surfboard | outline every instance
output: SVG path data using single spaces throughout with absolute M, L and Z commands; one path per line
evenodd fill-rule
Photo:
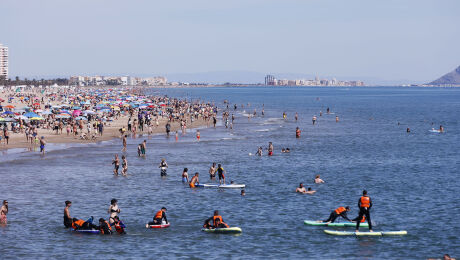
M 245 188 L 245 184 L 223 184 L 221 185 L 217 186 L 220 188 Z
M 231 227 L 227 228 L 223 228 L 209 229 L 203 228 L 202 231 L 210 233 L 223 233 L 227 234 L 236 233 L 242 233 L 242 229 L 238 227 Z
M 197 188 L 201 188 L 214 187 L 218 187 L 218 185 L 216 184 L 196 184 L 195 187 Z
M 356 227 L 356 223 L 354 222 L 341 222 L 331 223 L 312 221 L 308 220 L 304 220 L 304 224 L 307 225 L 317 226 L 321 226 L 340 227 Z M 360 223 L 360 227 L 367 227 L 368 229 L 368 223 L 366 222 L 362 223 Z
M 171 223 L 169 222 L 168 224 L 154 225 L 152 225 L 146 224 L 146 228 L 167 228 L 169 227 Z
M 347 236 L 392 236 L 403 235 L 407 235 L 407 231 L 402 230 L 400 231 L 392 231 L 372 232 L 352 232 L 342 231 L 328 230 L 324 230 L 325 233 L 330 235 Z
M 93 230 L 95 229 L 89 230 L 76 230 L 72 228 L 70 230 L 73 232 L 88 234 L 98 234 L 101 232 L 98 230 Z
M 441 133 L 441 131 L 436 129 L 430 129 L 429 132 L 434 133 Z

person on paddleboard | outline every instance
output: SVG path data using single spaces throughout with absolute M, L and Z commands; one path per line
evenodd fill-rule
M 329 223 L 333 223 L 339 216 L 351 222 L 352 221 L 348 218 L 347 213 L 350 209 L 348 205 L 347 207 L 340 207 L 332 211 L 328 219 L 326 220 L 321 221 L 321 222 L 325 222 L 329 224 Z
M 367 191 L 365 190 L 363 190 L 363 194 L 360 198 L 358 202 L 358 206 L 360 210 L 359 212 L 358 219 L 360 219 L 364 216 L 365 216 L 369 225 L 369 231 L 373 233 L 370 215 L 370 210 L 372 206 L 372 202 L 371 198 L 367 195 Z M 357 221 L 356 224 L 356 232 L 358 232 L 359 231 L 360 221 Z
M 219 184 L 225 184 L 225 176 L 226 172 L 222 166 L 223 165 L 219 164 L 218 165 L 217 171 L 219 180 Z
M 166 214 L 167 209 L 164 207 L 162 207 L 161 210 L 156 213 L 153 219 L 153 221 L 148 223 L 150 225 L 162 225 L 163 219 L 167 225 L 169 223 L 167 219 Z
M 228 227 L 228 226 L 223 220 L 222 216 L 219 215 L 219 211 L 217 210 L 215 210 L 213 216 L 207 219 L 204 223 L 203 227 L 209 229 L 219 228 L 223 225 L 222 224 L 226 227 Z M 210 223 L 212 220 L 212 226 Z

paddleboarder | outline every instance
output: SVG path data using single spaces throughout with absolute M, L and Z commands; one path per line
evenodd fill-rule
M 372 202 L 371 198 L 367 195 L 367 191 L 365 190 L 363 190 L 363 194 L 359 200 L 358 202 L 358 206 L 360 210 L 359 212 L 358 219 L 362 219 L 363 216 L 365 216 L 367 220 L 369 227 L 369 231 L 373 233 L 370 215 L 370 210 L 372 206 Z M 360 221 L 357 221 L 356 224 L 356 231 L 354 232 L 359 232 Z

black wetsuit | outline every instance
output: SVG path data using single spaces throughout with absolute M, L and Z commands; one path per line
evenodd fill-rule
M 369 206 L 368 208 L 364 207 L 361 207 L 361 197 L 358 202 L 358 206 L 360 210 L 358 217 L 358 219 L 362 219 L 363 216 L 365 216 L 369 226 L 369 229 L 372 230 L 372 227 L 370 214 L 370 210 L 372 206 L 372 201 L 369 197 Z M 356 226 L 356 230 L 358 230 L 360 225 L 360 221 L 357 221 Z
M 345 219 L 351 222 L 352 221 L 348 218 L 347 213 L 346 211 L 342 212 L 341 214 L 337 214 L 335 210 L 333 211 L 332 211 L 328 219 L 323 221 L 324 222 L 328 222 L 330 221 L 332 223 L 340 216 Z
M 64 222 L 63 222 L 65 227 L 68 228 L 72 227 L 72 222 L 73 222 L 71 218 L 68 218 L 65 214 L 64 217 Z

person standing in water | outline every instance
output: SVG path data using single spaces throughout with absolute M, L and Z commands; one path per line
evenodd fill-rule
M 146 154 L 146 141 L 145 139 L 141 145 L 141 155 L 145 156 Z
M 372 226 L 370 215 L 370 210 L 372 206 L 372 202 L 371 198 L 367 195 L 367 191 L 363 189 L 363 194 L 360 198 L 358 202 L 359 212 L 358 219 L 362 219 L 363 216 L 365 216 L 369 226 L 369 231 L 373 233 Z M 360 221 L 356 221 L 356 231 L 354 232 L 359 232 Z
M 218 174 L 219 180 L 219 184 L 225 184 L 225 176 L 226 172 L 222 166 L 220 165 L 222 164 L 218 164 L 217 172 Z
M 340 117 L 336 116 L 336 122 L 339 122 L 339 118 Z
M 256 154 L 259 156 L 262 156 L 263 152 L 263 151 L 262 147 L 259 147 Z
M 109 215 L 110 213 L 109 222 L 110 224 L 114 223 L 114 219 L 121 211 L 118 206 L 117 201 L 116 199 L 112 199 L 111 202 L 111 204 L 108 210 Z
M 42 137 L 41 135 L 40 144 L 40 151 L 42 154 L 43 156 L 45 153 L 45 148 L 46 142 L 43 135 Z
M 269 142 L 268 151 L 268 155 L 271 156 L 273 155 L 274 148 L 272 142 Z
M 72 219 L 70 213 L 71 201 L 65 201 L 64 217 L 64 222 L 63 222 L 65 227 L 68 228 L 72 227 Z
M 318 184 L 325 183 L 324 180 L 323 181 L 320 177 L 320 175 L 316 175 L 314 181 L 314 183 Z
M 177 143 L 179 136 L 178 131 L 176 131 L 175 135 L 175 139 Z
M 301 132 L 302 131 L 298 128 L 300 127 L 296 127 L 296 138 L 300 138 Z
M 216 163 L 213 163 L 209 170 L 210 179 L 212 180 L 215 179 L 216 171 L 217 170 L 216 167 Z
M 200 141 L 200 131 L 198 130 L 197 129 L 196 134 L 197 141 Z
M 182 175 L 182 182 L 187 183 L 189 182 L 188 175 L 188 168 L 184 168 Z
M 283 119 L 286 120 L 287 116 L 286 112 L 283 112 Z
M 127 175 L 128 165 L 126 157 L 123 154 L 122 159 L 122 175 L 125 176 Z
M 8 205 L 8 201 L 6 200 L 4 200 L 1 208 L 0 209 L 0 224 L 4 224 L 3 225 L 7 224 Z
M 118 176 L 118 172 L 120 164 L 119 158 L 117 153 L 116 155 L 115 153 L 115 158 L 113 159 L 112 164 L 114 165 L 114 169 L 113 171 L 115 176 Z
M 123 148 L 122 149 L 123 152 L 126 152 L 127 148 L 127 135 L 124 135 L 122 139 Z
M 192 188 L 195 188 L 198 183 L 199 185 L 199 174 L 197 171 L 190 181 L 189 185 L 191 189 Z
M 316 114 L 315 116 L 314 115 L 312 119 L 312 123 L 314 126 L 317 120 Z
M 161 175 L 162 177 L 167 175 L 167 171 L 168 165 L 165 160 L 166 159 L 162 159 L 160 164 L 159 167 L 161 170 Z
M 296 111 L 295 116 L 295 120 L 297 123 L 298 119 L 298 113 Z

